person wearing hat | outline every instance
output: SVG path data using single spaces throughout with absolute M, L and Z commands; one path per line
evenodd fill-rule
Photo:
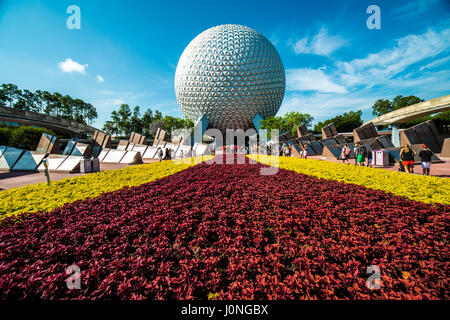
M 419 157 L 421 158 L 421 162 L 423 171 L 423 175 L 429 175 L 430 173 L 430 169 L 432 156 L 433 154 L 431 150 L 426 146 L 428 145 L 424 145 L 423 144 L 422 149 L 419 153 Z
M 414 168 L 413 170 L 414 162 L 414 158 L 416 154 L 416 152 L 412 149 L 411 149 L 406 143 L 402 149 L 401 148 L 400 154 L 400 158 L 405 168 L 406 173 L 414 173 Z

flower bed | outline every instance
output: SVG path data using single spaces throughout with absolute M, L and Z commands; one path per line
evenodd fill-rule
M 249 158 L 268 164 L 277 166 L 281 168 L 321 178 L 346 182 L 364 186 L 370 188 L 388 192 L 414 200 L 426 203 L 433 203 L 450 204 L 450 180 L 445 178 L 417 175 L 410 175 L 403 173 L 373 168 L 336 163 L 311 159 L 303 159 L 288 157 L 279 157 L 260 155 L 250 155 Z
M 0 193 L 0 220 L 7 217 L 16 216 L 21 213 L 26 212 L 33 212 L 48 211 L 74 201 L 95 197 L 103 193 L 117 190 L 126 187 L 136 186 L 148 182 L 176 173 L 200 162 L 200 158 L 185 158 L 182 163 L 178 162 L 168 161 L 132 166 L 116 170 L 104 171 L 72 178 L 68 178 L 53 182 L 49 185 L 43 183 L 2 191 Z
M 449 299 L 448 240 L 449 206 L 424 204 L 352 184 L 323 180 L 285 170 L 271 176 L 260 176 L 261 165 L 211 165 L 201 164 L 153 182 L 101 195 L 95 198 L 68 204 L 45 215 L 31 214 L 19 224 L 8 225 L 6 219 L 0 230 L 0 298 L 83 299 L 265 299 Z M 73 263 L 81 268 L 81 289 L 67 290 L 65 269 Z M 366 268 L 377 264 L 381 270 L 381 290 L 368 290 Z

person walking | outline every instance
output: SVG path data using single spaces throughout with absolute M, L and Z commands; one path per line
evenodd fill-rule
M 366 147 L 362 146 L 361 145 L 357 158 L 357 164 L 361 166 L 365 166 L 365 162 L 367 153 L 367 151 Z
M 428 145 L 424 145 L 423 144 L 422 149 L 419 153 L 419 157 L 421 158 L 421 162 L 423 171 L 423 175 L 430 175 L 430 170 L 432 157 L 433 153 L 432 152 L 427 146 Z
M 159 147 L 158 146 L 157 155 L 158 156 L 160 163 L 163 159 L 163 150 Z
M 367 167 L 372 167 L 373 155 L 372 151 L 368 151 L 367 156 Z
M 285 148 L 285 155 L 286 157 L 290 157 L 291 148 L 289 144 L 287 144 Z
M 357 165 L 357 159 L 360 152 L 360 148 L 358 143 L 355 143 L 354 145 L 353 152 L 355 160 L 354 159 L 354 164 Z
M 341 151 L 341 153 L 340 157 L 343 163 L 345 163 L 350 164 L 348 159 L 351 151 L 347 144 L 345 144 Z
M 303 147 L 303 158 L 306 159 L 307 159 L 308 153 L 307 145 L 305 144 Z
M 299 148 L 300 150 L 299 155 L 300 153 L 300 158 L 303 158 L 303 154 L 304 148 L 303 143 L 300 143 Z
M 414 163 L 414 157 L 417 153 L 413 150 L 406 144 L 401 150 L 400 153 L 400 158 L 405 168 L 406 173 L 414 173 L 414 167 L 413 169 Z

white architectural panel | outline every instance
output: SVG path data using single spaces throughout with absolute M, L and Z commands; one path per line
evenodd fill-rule
M 67 155 L 63 155 L 51 154 L 47 157 L 48 170 L 55 170 L 65 161 L 68 156 Z M 45 170 L 45 167 L 43 163 L 38 167 L 39 172 Z

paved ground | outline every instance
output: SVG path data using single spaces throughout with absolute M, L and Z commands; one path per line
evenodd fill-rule
M 31 184 L 43 183 L 46 182 L 46 178 L 43 172 L 38 173 L 13 171 L 14 172 L 0 171 L 0 190 L 9 189 Z M 432 164 L 431 169 L 431 175 L 443 177 L 450 177 L 450 158 L 440 158 L 446 162 L 440 163 Z M 69 177 L 76 177 L 84 174 L 78 173 L 71 174 L 67 173 L 59 173 L 51 172 L 50 175 L 52 181 L 60 180 Z M 119 169 L 129 166 L 126 164 L 101 164 L 101 171 Z M 311 156 L 308 158 L 326 161 L 339 162 L 336 158 L 332 158 L 320 156 Z M 386 169 L 384 170 L 398 171 L 398 165 L 390 167 L 385 167 L 379 169 Z M 416 174 L 422 174 L 422 169 L 420 165 L 416 165 L 414 168 Z M 144 160 L 145 163 L 157 162 L 159 160 Z M 354 163 L 353 158 L 350 163 Z
M 44 183 L 46 182 L 46 178 L 44 172 L 34 173 L 35 172 L 17 171 L 0 171 L 0 190 L 9 189 L 31 184 Z M 61 179 L 74 177 L 83 175 L 83 173 L 63 173 L 51 172 L 50 175 L 52 181 L 62 180 Z M 109 170 L 113 170 L 123 168 L 129 166 L 128 164 L 101 164 L 101 171 Z M 157 160 L 145 160 L 144 163 L 149 163 L 159 161 Z
M 430 173 L 430 175 L 444 177 L 450 177 L 450 158 L 439 157 L 439 153 L 438 155 L 439 158 L 445 162 L 441 163 L 432 163 Z M 324 157 L 319 155 L 317 156 L 310 156 L 307 158 L 327 161 L 336 162 L 343 162 L 332 157 Z M 398 171 L 398 164 L 388 167 L 379 167 L 377 168 L 393 171 Z M 414 165 L 415 174 L 422 174 L 422 169 L 420 164 Z M 349 163 L 354 164 L 354 159 L 351 159 Z

